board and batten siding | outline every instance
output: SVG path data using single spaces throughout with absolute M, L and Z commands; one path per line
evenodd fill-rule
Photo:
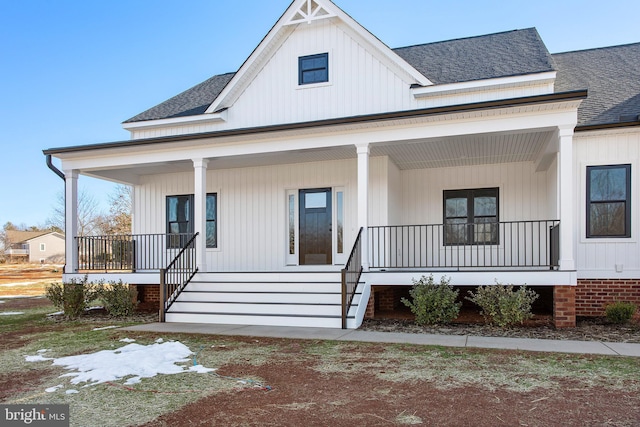
M 342 187 L 345 193 L 345 252 L 350 251 L 357 232 L 357 162 L 354 158 L 345 160 L 302 163 L 284 165 L 215 170 L 210 166 L 207 172 L 207 192 L 216 192 L 218 196 L 218 249 L 207 249 L 207 264 L 210 271 L 276 271 L 285 268 L 287 245 L 287 191 L 308 188 Z M 192 194 L 194 187 L 194 173 L 176 173 L 143 177 L 141 185 L 136 186 L 134 208 L 136 213 L 134 227 L 135 233 L 164 233 L 166 229 L 166 195 Z M 386 190 L 376 189 L 371 185 L 369 210 L 373 216 L 388 204 Z M 370 169 L 371 182 L 384 184 L 386 171 L 383 166 L 387 158 L 371 158 Z
M 548 206 L 551 202 L 547 194 L 550 169 L 545 172 L 536 172 L 534 163 L 528 162 L 509 163 L 472 166 L 407 170 L 401 171 L 402 193 L 402 224 L 443 224 L 443 190 L 449 190 L 499 187 L 499 221 L 549 220 L 558 218 L 549 215 L 556 208 Z
M 414 97 L 408 75 L 403 77 L 396 67 L 389 66 L 388 60 L 343 24 L 330 19 L 299 25 L 273 53 L 269 60 L 232 105 L 222 105 L 228 108 L 226 122 L 177 125 L 131 131 L 133 139 L 146 138 L 292 123 L 434 107 L 531 96 L 553 92 L 553 84 L 548 82 L 541 83 L 529 82 L 513 86 L 479 88 L 472 91 L 437 93 L 418 98 Z M 298 57 L 328 52 L 329 58 L 329 83 L 298 86 Z
M 636 129 L 583 132 L 577 133 L 574 137 L 574 164 L 575 178 L 574 182 L 577 219 L 575 233 L 577 242 L 576 257 L 577 274 L 579 279 L 618 278 L 623 279 L 640 277 L 640 191 L 639 157 L 640 153 L 640 131 Z M 605 165 L 615 165 L 617 164 L 631 164 L 631 238 L 586 238 L 586 166 Z M 617 264 L 620 271 L 616 271 Z

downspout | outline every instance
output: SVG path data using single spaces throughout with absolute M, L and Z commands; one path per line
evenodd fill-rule
M 57 175 L 66 183 L 66 178 L 63 172 L 58 169 L 52 162 L 52 157 L 50 154 L 46 154 L 46 163 L 49 169 L 53 171 Z M 65 183 L 64 195 L 65 199 L 64 206 L 64 214 L 65 226 L 66 224 L 66 185 Z M 65 255 L 65 264 L 63 268 L 63 272 L 66 272 L 66 253 Z M 65 232 L 65 240 L 66 238 L 66 230 Z M 66 247 L 66 242 L 65 245 Z

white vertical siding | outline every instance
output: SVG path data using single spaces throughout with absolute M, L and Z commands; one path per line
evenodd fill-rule
M 500 221 L 556 219 L 548 216 L 547 177 L 545 172 L 535 172 L 535 165 L 530 162 L 462 167 L 423 169 L 402 171 L 402 224 L 443 224 L 443 190 L 499 187 Z
M 629 130 L 598 131 L 576 134 L 574 138 L 575 204 L 575 211 L 577 216 L 575 233 L 577 242 L 576 263 L 579 278 L 632 278 L 640 276 L 640 199 L 640 192 L 636 189 L 640 188 L 640 166 L 638 162 L 640 154 L 640 132 L 636 129 Z M 631 238 L 586 239 L 586 167 L 594 165 L 614 165 L 616 164 L 631 164 Z M 623 266 L 621 272 L 616 272 L 616 263 Z
M 355 159 L 342 161 L 320 162 L 261 167 L 217 170 L 210 168 L 207 173 L 207 192 L 218 192 L 218 206 L 219 248 L 207 250 L 207 261 L 209 269 L 215 271 L 253 270 L 258 271 L 280 270 L 286 265 L 287 237 L 287 211 L 286 190 L 303 188 L 344 187 L 345 195 L 345 243 L 349 248 L 355 238 L 357 219 L 357 184 Z M 135 227 L 136 233 L 165 233 L 166 212 L 165 201 L 167 195 L 193 194 L 194 182 L 193 173 L 179 173 L 145 177 L 136 190 L 135 210 L 137 214 Z

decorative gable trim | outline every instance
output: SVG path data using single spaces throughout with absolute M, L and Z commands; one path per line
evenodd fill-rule
M 230 108 L 268 61 L 284 40 L 302 23 L 310 24 L 315 21 L 326 19 L 336 19 L 344 23 L 347 33 L 362 41 L 381 56 L 384 63 L 401 74 L 408 84 L 416 84 L 422 86 L 429 86 L 433 83 L 347 14 L 329 0 L 295 0 L 265 37 L 206 111 L 205 114 L 213 113 L 224 108 Z
M 294 25 L 304 23 L 310 24 L 311 22 L 329 18 L 336 16 L 335 14 L 329 11 L 316 1 L 314 0 L 307 0 L 300 7 L 290 20 L 282 25 Z

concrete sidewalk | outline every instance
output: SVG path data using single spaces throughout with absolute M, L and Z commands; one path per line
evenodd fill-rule
M 215 324 L 173 323 L 153 323 L 120 328 L 129 331 L 141 331 L 161 333 L 184 333 L 235 336 L 266 337 L 296 339 L 316 339 L 340 341 L 389 343 L 401 343 L 453 347 L 500 349 L 566 353 L 589 354 L 619 356 L 640 357 L 640 344 L 628 343 L 616 343 L 589 341 L 572 341 L 537 339 L 467 336 L 363 331 L 359 330 L 324 328 L 285 327 L 279 326 L 258 326 Z

